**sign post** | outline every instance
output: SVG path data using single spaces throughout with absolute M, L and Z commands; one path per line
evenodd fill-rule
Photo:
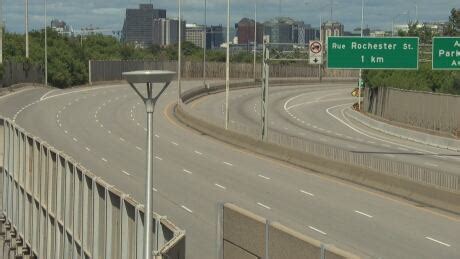
M 315 65 L 319 65 L 323 64 L 323 50 L 322 43 L 319 41 L 310 41 L 309 48 L 309 63 Z
M 433 52 L 432 59 L 432 70 L 460 70 L 460 37 L 433 37 L 432 54 Z
M 397 69 L 418 70 L 419 46 L 419 39 L 416 37 L 389 37 L 385 38 L 363 37 L 328 37 L 328 69 Z

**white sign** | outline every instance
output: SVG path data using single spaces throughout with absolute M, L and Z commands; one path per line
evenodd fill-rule
M 318 65 L 323 64 L 323 47 L 321 42 L 319 41 L 310 41 L 309 48 L 310 52 L 309 53 L 309 63 L 312 64 L 316 64 Z

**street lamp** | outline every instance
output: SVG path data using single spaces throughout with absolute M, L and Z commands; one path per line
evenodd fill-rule
M 226 131 L 228 129 L 229 119 L 229 97 L 230 77 L 230 0 L 227 0 L 227 30 L 226 59 L 226 88 L 225 105 L 226 103 L 225 110 L 225 127 Z
M 182 88 L 182 77 L 181 79 L 182 69 L 182 10 L 181 6 L 182 4 L 182 0 L 178 0 L 178 13 L 179 19 L 178 17 L 179 22 L 179 26 L 178 31 L 179 35 L 178 36 L 178 66 L 177 70 L 178 88 L 178 104 L 180 105 L 182 102 L 181 96 Z
M 163 92 L 164 92 L 176 75 L 176 72 L 152 70 L 154 71 L 141 71 L 125 72 L 122 74 L 124 79 L 129 83 L 132 88 L 140 97 L 144 102 L 146 107 L 147 115 L 147 170 L 145 178 L 145 189 L 144 233 L 144 254 L 143 258 L 148 259 L 152 258 L 151 240 L 152 232 L 151 234 L 152 226 L 152 212 L 153 208 L 152 204 L 153 172 L 153 115 L 156 103 Z M 153 93 L 153 89 L 154 83 L 164 84 L 163 88 L 158 93 L 154 98 Z M 146 83 L 146 97 L 135 86 L 136 83 Z M 157 252 L 158 247 L 159 233 L 158 229 L 156 229 L 156 241 L 155 252 Z
M 400 13 L 393 17 L 392 22 L 392 36 L 395 36 L 395 20 L 398 18 L 403 15 L 407 15 L 408 13 L 408 11 L 403 11 L 405 12 Z
M 362 74 L 362 69 L 360 69 L 359 71 L 359 75 L 358 92 L 358 110 L 361 111 L 362 87 L 363 83 Z M 364 17 L 364 0 L 362 0 L 361 15 L 361 37 L 363 37 Z
M 206 67 L 206 63 L 207 45 L 207 0 L 204 0 L 204 20 L 203 39 L 203 79 L 203 83 L 205 88 L 208 88 L 206 80 L 206 72 L 207 74 Z
M 29 0 L 25 0 L 25 36 L 26 45 L 25 48 L 26 53 L 26 58 L 29 58 L 29 16 Z
M 254 18 L 254 41 L 253 52 L 254 50 L 253 57 L 253 71 L 254 81 L 256 81 L 256 67 L 257 49 L 257 11 L 257 0 L 255 0 L 254 3 L 254 13 L 255 11 Z
M 45 58 L 44 62 L 45 68 L 45 87 L 49 86 L 48 85 L 48 59 L 47 61 L 48 56 L 48 52 L 47 37 L 47 0 L 44 0 L 44 32 L 45 48 L 44 50 L 45 54 Z

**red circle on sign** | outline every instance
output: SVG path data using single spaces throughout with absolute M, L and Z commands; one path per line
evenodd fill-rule
M 321 43 L 319 42 L 313 42 L 310 47 L 311 52 L 316 54 L 321 52 L 322 48 Z

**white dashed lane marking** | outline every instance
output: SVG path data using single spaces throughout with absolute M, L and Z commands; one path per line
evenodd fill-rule
M 176 146 L 179 146 L 179 144 L 175 142 L 172 142 L 170 143 Z
M 356 210 L 354 212 L 361 215 L 369 218 L 373 218 L 373 216 L 363 212 Z
M 123 170 L 122 169 L 122 173 L 123 173 L 128 176 L 132 175 L 131 174 Z
M 162 161 L 163 159 L 160 157 L 156 156 L 155 158 L 158 160 Z
M 222 162 L 225 164 L 229 166 L 233 166 L 234 165 L 228 162 Z
M 101 158 L 102 161 L 107 162 L 108 162 L 108 160 L 104 158 Z
M 266 180 L 270 180 L 272 179 L 268 177 L 260 174 L 257 176 Z
M 140 146 L 135 146 L 137 147 L 135 148 L 141 151 L 142 151 L 142 148 L 138 147 Z
M 307 227 L 315 231 L 324 235 L 327 235 L 327 233 L 321 230 L 319 230 L 319 229 L 312 226 L 309 226 Z
M 193 213 L 193 211 L 185 206 L 184 205 L 180 206 L 185 210 L 190 213 Z
M 302 193 L 313 197 L 315 195 L 311 193 L 303 190 L 298 190 Z
M 202 153 L 198 151 L 194 150 L 196 151 L 193 152 L 199 155 L 202 155 Z
M 91 151 L 89 147 L 84 148 L 89 152 Z
M 268 206 L 262 203 L 259 202 L 256 204 L 268 210 L 270 210 L 272 209 Z
M 425 238 L 432 241 L 447 247 L 451 247 L 451 245 L 447 243 L 443 242 L 440 241 L 428 236 L 425 237 Z
M 192 172 L 186 169 L 183 169 L 183 173 L 184 172 L 188 174 L 194 174 Z
M 216 186 L 221 189 L 226 190 L 226 187 L 223 186 L 219 184 L 215 183 L 215 187 Z

